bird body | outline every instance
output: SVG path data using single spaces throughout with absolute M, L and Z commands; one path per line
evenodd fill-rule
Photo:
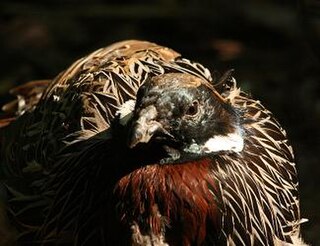
M 44 245 L 233 245 L 306 245 L 299 239 L 301 222 L 299 210 L 298 184 L 292 148 L 288 142 L 285 132 L 269 111 L 258 101 L 252 99 L 237 88 L 234 79 L 228 74 L 217 84 L 212 78 L 209 71 L 201 65 L 183 58 L 176 51 L 148 42 L 131 40 L 120 42 L 96 51 L 77 61 L 48 84 L 34 94 L 22 93 L 13 111 L 11 104 L 4 107 L 7 112 L 16 111 L 16 119 L 2 120 L 1 136 L 1 163 L 6 175 L 3 180 L 7 198 L 8 216 L 17 229 L 19 245 L 37 244 Z

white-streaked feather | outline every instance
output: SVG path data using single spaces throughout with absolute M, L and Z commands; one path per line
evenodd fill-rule
M 121 126 L 122 125 L 126 125 L 129 120 L 131 119 L 133 110 L 134 110 L 135 105 L 136 101 L 132 99 L 128 100 L 120 106 L 120 107 L 116 113 L 116 116 L 118 116 L 120 121 Z

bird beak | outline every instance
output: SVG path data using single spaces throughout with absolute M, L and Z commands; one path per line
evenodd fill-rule
M 134 121 L 131 130 L 129 137 L 129 141 L 128 145 L 130 148 L 134 148 L 137 144 L 142 143 L 148 143 L 150 140 L 155 134 L 155 133 L 159 133 L 170 137 L 173 137 L 168 131 L 164 129 L 161 123 L 155 120 L 157 115 L 157 112 L 155 107 L 153 106 L 149 106 L 148 108 L 141 110 L 136 121 Z
M 162 128 L 159 122 L 153 121 L 146 123 L 142 123 L 140 120 L 136 122 L 132 129 L 131 134 L 129 141 L 129 147 L 131 148 L 135 147 L 138 143 L 148 143 L 154 134 L 156 132 L 160 129 Z

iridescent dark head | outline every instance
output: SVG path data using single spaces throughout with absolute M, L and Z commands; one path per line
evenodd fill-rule
M 243 147 L 243 141 L 241 128 L 237 111 L 216 92 L 209 82 L 189 74 L 175 73 L 170 73 L 150 78 L 139 90 L 132 120 L 130 124 L 131 129 L 130 132 L 129 147 L 133 148 L 139 144 L 154 141 L 163 142 L 169 153 L 173 159 L 178 159 L 185 154 L 199 155 L 223 151 L 241 151 Z

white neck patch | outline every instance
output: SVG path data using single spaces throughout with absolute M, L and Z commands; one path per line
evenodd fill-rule
M 239 152 L 243 150 L 244 145 L 244 141 L 242 135 L 238 132 L 236 133 L 231 133 L 225 136 L 216 136 L 207 140 L 202 149 L 203 152 L 207 153 L 223 151 L 228 151 Z
M 238 131 L 224 136 L 221 135 L 215 136 L 207 140 L 204 145 L 199 145 L 196 143 L 191 144 L 190 146 L 184 149 L 184 151 L 192 153 L 212 153 L 222 151 L 240 152 L 243 150 L 244 146 L 244 142 L 242 134 Z

